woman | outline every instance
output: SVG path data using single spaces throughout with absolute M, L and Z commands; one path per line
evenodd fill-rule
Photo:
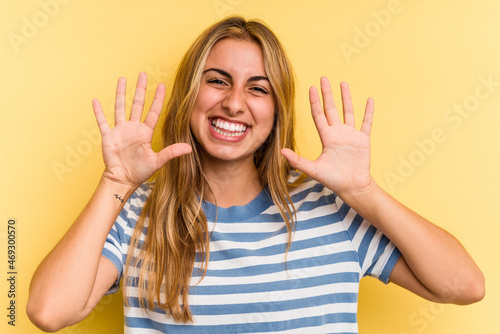
M 64 237 L 40 265 L 33 278 L 27 310 L 31 320 L 41 329 L 54 331 L 82 320 L 106 293 L 116 291 L 122 276 L 125 299 L 125 327 L 129 333 L 185 332 L 208 333 L 260 332 L 357 332 L 356 316 L 359 279 L 368 274 L 386 283 L 393 282 L 431 301 L 465 304 L 484 298 L 484 277 L 465 250 L 452 236 L 398 203 L 380 188 L 370 175 L 370 133 L 373 115 L 373 99 L 368 99 L 361 130 L 355 129 L 351 98 L 347 84 L 341 83 L 344 123 L 339 119 L 328 80 L 321 78 L 322 104 L 314 86 L 309 93 L 312 113 L 324 150 L 314 162 L 294 154 L 294 85 L 292 69 L 280 44 L 272 32 L 261 23 L 234 17 L 216 23 L 199 36 L 185 55 L 178 69 L 162 132 L 165 148 L 156 154 L 149 145 L 163 104 L 166 88 L 160 84 L 147 117 L 141 123 L 147 80 L 145 74 L 140 74 L 129 121 L 125 117 L 125 78 L 119 78 L 116 94 L 115 127 L 110 129 L 97 99 L 93 103 L 96 118 L 101 131 L 105 171 L 89 203 Z M 154 184 L 145 182 L 158 170 Z

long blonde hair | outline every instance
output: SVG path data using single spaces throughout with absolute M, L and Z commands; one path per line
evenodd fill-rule
M 189 143 L 193 148 L 193 153 L 179 157 L 169 162 L 159 170 L 153 189 L 136 224 L 126 262 L 125 277 L 127 278 L 132 270 L 138 270 L 138 297 L 141 308 L 151 310 L 155 307 L 163 309 L 179 322 L 193 321 L 188 302 L 189 287 L 196 257 L 201 263 L 202 277 L 206 271 L 210 255 L 209 247 L 210 233 L 206 218 L 201 207 L 203 195 L 212 192 L 204 174 L 200 148 L 190 130 L 190 117 L 197 95 L 205 62 L 213 46 L 222 39 L 230 38 L 257 42 L 262 48 L 265 70 L 274 93 L 276 113 L 274 127 L 266 142 L 256 151 L 254 159 L 262 185 L 267 188 L 288 229 L 288 239 L 287 252 L 291 244 L 293 228 L 293 205 L 288 191 L 303 179 L 293 183 L 288 182 L 291 167 L 280 152 L 281 148 L 295 149 L 294 135 L 295 89 L 293 70 L 284 50 L 277 38 L 263 23 L 254 20 L 248 21 L 240 17 L 229 17 L 207 28 L 194 42 L 183 57 L 177 71 L 162 131 L 163 145 L 167 146 L 178 142 Z M 144 241 L 140 240 L 143 229 L 147 226 L 147 234 Z

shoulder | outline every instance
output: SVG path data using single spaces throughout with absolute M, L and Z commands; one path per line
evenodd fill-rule
M 291 184 L 290 195 L 296 210 L 300 211 L 305 210 L 309 211 L 315 208 L 324 207 L 324 209 L 330 212 L 338 212 L 337 202 L 339 197 L 335 194 L 329 189 L 317 181 L 307 176 L 301 176 L 296 173 L 290 175 L 289 180 L 289 184 Z
M 144 183 L 131 195 L 126 204 L 125 207 L 131 207 L 142 208 L 144 205 L 147 199 L 150 195 L 154 185 L 154 183 L 149 182 L 145 182 L 147 183 Z
M 127 225 L 131 227 L 135 226 L 135 224 L 140 216 L 145 204 L 151 193 L 154 183 L 146 182 L 139 187 L 129 198 L 125 204 L 116 222 L 121 225 Z
M 292 197 L 292 199 L 295 203 L 294 197 L 297 198 L 318 194 L 329 196 L 337 197 L 333 192 L 322 184 L 306 175 L 301 173 L 295 172 L 290 172 L 288 180 L 290 187 L 290 194 Z

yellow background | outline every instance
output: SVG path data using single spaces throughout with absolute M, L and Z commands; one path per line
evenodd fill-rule
M 487 279 L 487 296 L 482 302 L 469 306 L 435 305 L 392 285 L 386 286 L 372 279 L 362 280 L 359 313 L 360 333 L 391 334 L 500 333 L 497 325 L 500 272 L 498 264 L 500 230 L 497 211 L 500 192 L 500 137 L 498 130 L 500 119 L 500 2 L 493 0 L 457 1 L 448 0 L 304 1 L 234 0 L 160 1 L 92 1 L 60 0 L 22 1 L 0 0 L 0 162 L 0 268 L 7 274 L 7 221 L 14 216 L 17 229 L 17 307 L 16 327 L 7 326 L 7 279 L 0 280 L 0 333 L 39 333 L 24 314 L 29 282 L 36 266 L 57 242 L 79 213 L 94 189 L 103 167 L 91 100 L 98 97 L 111 120 L 116 81 L 119 76 L 129 77 L 129 100 L 139 71 L 146 71 L 150 78 L 149 102 L 157 82 L 164 82 L 169 88 L 178 61 L 190 43 L 205 27 L 226 15 L 237 14 L 266 21 L 282 40 L 295 67 L 298 79 L 299 128 L 298 137 L 302 153 L 313 159 L 321 149 L 309 113 L 307 91 L 309 86 L 318 84 L 320 75 L 328 75 L 335 86 L 338 100 L 338 82 L 349 81 L 359 122 L 367 96 L 375 97 L 376 113 L 373 134 L 373 175 L 380 184 L 402 202 L 451 232 L 463 243 L 482 269 Z M 86 320 L 60 333 L 120 333 L 123 326 L 121 298 L 119 294 L 105 298 Z

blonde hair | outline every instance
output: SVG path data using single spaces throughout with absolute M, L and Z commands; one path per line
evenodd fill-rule
M 204 174 L 201 158 L 201 149 L 190 131 L 190 118 L 197 95 L 205 62 L 214 45 L 222 39 L 230 38 L 257 42 L 262 49 L 266 74 L 274 92 L 276 113 L 274 127 L 265 143 L 256 151 L 254 159 L 262 186 L 267 188 L 288 229 L 287 253 L 292 241 L 294 207 L 288 190 L 301 182 L 303 177 L 292 183 L 288 182 L 291 167 L 279 151 L 283 148 L 295 149 L 294 135 L 295 89 L 293 70 L 284 50 L 277 38 L 263 23 L 254 20 L 248 21 L 240 17 L 229 17 L 209 27 L 198 37 L 185 54 L 178 68 L 167 110 L 167 115 L 163 124 L 162 137 L 165 146 L 181 142 L 190 144 L 193 148 L 193 153 L 175 158 L 160 169 L 151 193 L 137 222 L 126 261 L 125 278 L 134 269 L 140 271 L 137 286 L 140 307 L 146 309 L 160 308 L 171 314 L 175 320 L 183 322 L 193 321 L 188 302 L 188 295 L 195 259 L 201 262 L 202 279 L 206 272 L 210 254 L 209 247 L 210 233 L 206 218 L 201 208 L 203 195 L 212 192 Z M 147 234 L 144 242 L 139 239 L 147 223 Z

